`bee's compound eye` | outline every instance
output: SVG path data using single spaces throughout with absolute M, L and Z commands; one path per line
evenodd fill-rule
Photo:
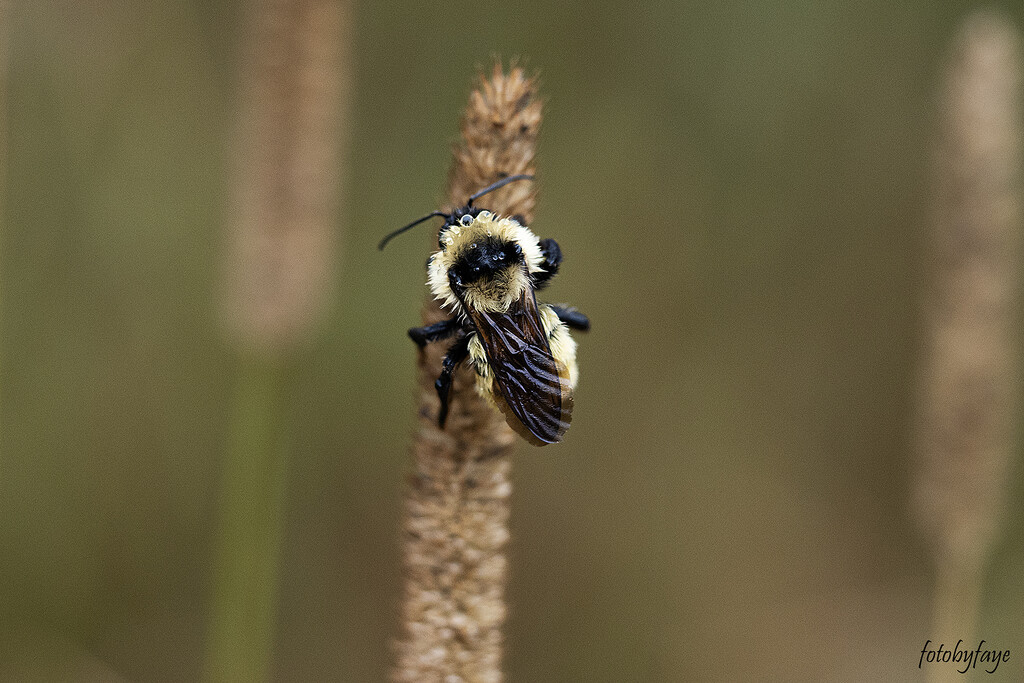
M 521 245 L 515 242 L 514 247 L 514 252 L 517 256 L 521 256 L 523 252 Z
M 463 226 L 470 226 L 473 222 L 474 218 L 471 214 L 466 214 L 461 217 L 460 222 Z

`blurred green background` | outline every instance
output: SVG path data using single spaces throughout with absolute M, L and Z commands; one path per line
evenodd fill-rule
M 592 317 L 594 331 L 580 339 L 581 383 L 566 444 L 515 453 L 506 670 L 514 681 L 914 680 L 930 617 L 931 560 L 908 509 L 914 376 L 920 342 L 918 306 L 928 214 L 930 135 L 940 65 L 969 2 L 649 2 L 632 3 L 466 2 L 359 5 L 355 35 L 355 88 L 333 307 L 292 365 L 286 415 L 293 444 L 273 676 L 281 681 L 383 681 L 400 593 L 399 516 L 413 417 L 414 352 L 404 330 L 419 320 L 428 237 L 407 236 L 379 254 L 380 236 L 439 205 L 461 111 L 477 68 L 514 55 L 541 74 L 546 107 L 539 155 L 540 201 L 533 229 L 560 242 L 567 261 L 547 297 L 575 304 Z M 9 13 L 7 186 L 0 243 L 0 675 L 6 679 L 181 681 L 199 677 L 208 610 L 218 472 L 225 448 L 236 360 L 217 319 L 240 6 L 235 2 L 15 1 Z M 1006 526 L 986 579 L 980 638 L 1014 654 L 993 679 L 1024 678 L 1024 516 L 1019 466 Z M 1022 27 L 1021 3 L 1005 1 L 1003 8 Z

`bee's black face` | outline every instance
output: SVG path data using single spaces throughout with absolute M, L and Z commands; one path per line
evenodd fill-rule
M 504 242 L 493 239 L 488 239 L 481 242 L 472 244 L 459 258 L 449 272 L 449 279 L 452 285 L 458 287 L 485 278 L 493 277 L 496 272 L 513 265 L 523 263 L 523 250 L 517 242 Z

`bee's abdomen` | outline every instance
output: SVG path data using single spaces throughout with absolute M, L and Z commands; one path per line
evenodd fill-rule
M 563 365 L 567 370 L 570 389 L 575 389 L 578 379 L 578 368 L 576 360 L 576 342 L 572 339 L 567 327 L 558 317 L 555 311 L 548 304 L 539 304 L 542 324 L 546 335 L 551 353 L 554 359 Z

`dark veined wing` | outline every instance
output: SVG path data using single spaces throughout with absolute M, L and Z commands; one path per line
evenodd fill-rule
M 532 288 L 527 287 L 519 301 L 513 304 L 507 313 L 490 313 L 466 308 L 482 342 L 493 376 L 493 386 L 496 402 L 503 411 L 510 426 L 531 443 L 538 446 L 561 441 L 570 424 L 573 405 L 567 367 L 552 356 Z

